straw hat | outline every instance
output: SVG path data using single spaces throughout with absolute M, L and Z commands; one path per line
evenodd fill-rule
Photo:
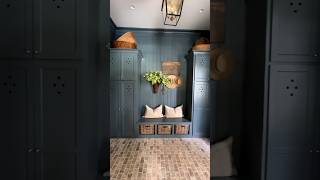
M 203 51 L 209 51 L 210 49 L 210 41 L 206 38 L 202 37 L 198 39 L 194 44 L 192 48 L 192 50 Z
M 126 33 L 119 37 L 119 38 L 112 42 L 112 47 L 115 48 L 128 48 L 133 49 L 137 48 L 136 38 L 134 33 L 132 32 L 126 32 Z
M 234 68 L 234 59 L 232 54 L 230 50 L 225 49 L 221 48 L 217 48 L 212 51 L 211 52 L 212 63 L 211 64 L 211 78 L 215 80 L 224 80 L 228 78 L 232 75 Z
M 182 78 L 180 76 L 174 75 L 168 75 L 168 77 L 171 81 L 172 82 L 166 85 L 166 87 L 170 88 L 168 89 L 173 89 L 181 86 L 182 84 Z

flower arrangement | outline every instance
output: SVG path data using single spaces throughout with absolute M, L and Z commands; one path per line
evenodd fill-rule
M 151 84 L 153 88 L 153 93 L 157 93 L 160 86 L 164 87 L 164 86 L 168 85 L 171 81 L 168 77 L 168 76 L 164 74 L 160 71 L 149 71 L 151 72 L 146 72 L 144 75 L 145 80 Z

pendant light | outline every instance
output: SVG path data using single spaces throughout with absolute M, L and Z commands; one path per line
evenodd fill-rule
M 161 11 L 162 11 L 164 19 L 164 25 L 178 26 L 177 25 L 181 16 L 182 9 L 184 0 L 163 0 L 162 5 Z

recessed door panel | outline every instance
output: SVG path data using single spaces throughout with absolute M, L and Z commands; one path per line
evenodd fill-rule
M 42 85 L 42 108 L 43 118 L 41 122 L 43 136 L 42 140 L 43 146 L 51 150 L 56 149 L 74 149 L 77 145 L 77 128 L 78 124 L 77 105 L 78 101 L 77 100 L 78 93 L 77 95 L 76 71 L 73 69 L 42 69 L 42 74 L 43 78 Z
M 315 22 L 315 15 L 318 14 L 318 6 L 314 3 L 319 3 L 312 0 L 273 0 L 273 7 L 272 42 L 272 55 L 292 55 L 307 56 L 311 56 L 315 53 L 313 48 L 314 44 L 315 34 L 313 28 L 313 22 L 318 24 L 318 18 Z M 306 60 L 302 58 L 298 61 Z
M 122 125 L 122 136 L 120 137 L 131 137 L 133 136 L 134 124 L 134 82 L 122 82 L 121 87 L 121 109 L 122 119 L 121 117 Z
M 121 80 L 135 80 L 136 75 L 135 72 L 135 66 L 137 59 L 137 55 L 134 53 L 122 53 L 121 60 L 122 58 L 121 71 Z
M 210 109 L 206 108 L 195 108 L 193 112 L 193 135 L 196 137 L 209 137 L 210 135 L 210 121 L 212 120 L 210 115 L 211 113 Z
M 209 99 L 210 93 L 210 83 L 206 82 L 197 82 L 195 83 L 194 84 L 194 106 L 197 108 L 209 108 L 210 102 L 210 97 Z
M 79 22 L 79 18 L 78 5 L 78 0 L 36 0 L 34 4 L 34 56 L 38 58 L 69 58 L 73 59 L 78 57 L 79 49 Z
M 2 25 L 0 27 L 0 57 L 4 57 L 8 58 L 15 57 L 26 57 L 31 56 L 32 46 L 32 31 L 31 33 L 32 27 L 32 20 L 31 16 L 32 14 L 31 7 L 32 3 L 30 3 L 26 0 L 0 0 L 0 21 Z
M 111 81 L 110 86 L 110 101 L 109 105 L 110 109 L 110 124 L 111 128 L 110 129 L 110 133 L 111 137 L 120 137 L 121 133 L 122 133 L 121 128 L 122 128 L 121 123 L 120 110 L 121 112 L 120 105 L 120 98 L 121 100 L 120 93 L 121 89 L 120 86 L 120 82 L 118 81 Z
M 283 66 L 271 66 L 270 81 L 269 114 L 268 127 L 268 161 L 267 168 L 269 180 L 292 179 L 296 180 L 301 179 L 309 179 L 311 172 L 311 153 L 313 146 L 313 131 L 312 124 L 314 116 L 313 100 L 314 96 L 313 68 L 309 66 Z
M 27 79 L 29 75 L 27 69 L 16 67 L 10 67 L 1 64 L 0 75 L 0 99 L 1 117 L 2 123 L 0 127 L 1 141 L 3 145 L 0 156 L 3 164 L 5 164 L 2 176 L 5 177 L 9 177 L 13 180 L 26 180 L 32 177 L 27 171 L 32 168 L 31 164 L 28 165 L 30 158 L 28 151 L 29 145 L 33 146 L 29 140 L 30 136 L 28 128 L 30 124 L 29 113 L 28 90 L 28 83 Z
M 194 62 L 195 60 L 195 75 L 194 80 L 197 81 L 206 81 L 210 79 L 210 58 L 208 54 L 196 54 L 195 57 Z
M 110 55 L 110 79 L 113 80 L 120 80 L 121 76 L 121 54 L 117 52 L 111 52 Z

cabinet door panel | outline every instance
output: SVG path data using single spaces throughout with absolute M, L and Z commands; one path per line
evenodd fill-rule
M 51 68 L 41 68 L 40 72 L 41 88 L 40 111 L 42 115 L 37 123 L 39 131 L 37 138 L 37 148 L 42 149 L 38 154 L 38 159 L 37 164 L 40 171 L 40 180 L 55 179 L 54 177 L 60 177 L 57 179 L 70 180 L 76 179 L 77 174 L 78 174 L 76 162 L 78 157 L 78 127 L 79 123 L 78 118 L 78 101 L 79 103 L 77 85 L 77 70 L 72 68 L 64 68 L 55 67 Z
M 198 82 L 194 83 L 194 106 L 197 108 L 209 108 L 210 102 L 210 83 L 208 82 Z
M 193 112 L 193 135 L 196 137 L 209 137 L 210 135 L 210 121 L 212 120 L 210 114 L 211 116 L 211 110 L 206 108 L 195 108 Z
M 320 106 L 320 93 L 319 95 L 320 89 L 320 68 L 317 68 L 314 76 L 316 88 L 313 90 L 316 92 L 315 99 L 315 107 L 314 105 L 315 113 L 314 123 L 315 139 L 315 151 L 313 161 L 313 176 L 314 174 L 313 180 L 317 180 L 320 179 L 320 170 L 319 172 L 320 166 L 320 120 L 320 110 L 319 112 Z
M 1 54 L 0 52 L 0 57 L 5 58 L 18 57 L 16 58 L 22 57 L 26 57 L 31 56 L 32 46 L 32 21 L 31 14 L 32 16 L 31 7 L 31 3 L 26 0 L 2 0 L 0 3 L 0 21 L 2 25 L 0 27 L 0 48 Z M 31 53 L 26 53 L 28 49 Z
M 309 152 L 313 145 L 312 134 L 313 108 L 312 99 L 314 95 L 312 76 L 313 68 L 306 66 L 286 66 L 274 66 L 271 68 L 270 81 L 269 113 L 268 138 L 269 151 L 268 164 L 268 171 L 269 179 L 287 179 L 292 177 L 294 179 L 300 179 L 306 175 L 310 174 L 310 167 L 304 168 L 311 163 Z M 300 164 L 291 164 L 295 162 Z M 274 166 L 282 166 L 277 168 Z M 300 167 L 299 171 L 296 170 Z
M 272 28 L 272 53 L 274 56 L 281 55 L 289 55 L 312 56 L 315 52 L 314 45 L 315 34 L 313 28 L 315 28 L 313 23 L 319 24 L 318 19 L 316 21 L 314 17 L 318 12 L 318 7 L 313 3 L 319 3 L 312 0 L 295 1 L 291 0 L 273 0 L 273 23 Z M 302 61 L 307 60 L 303 58 L 293 60 Z M 318 37 L 318 35 L 315 36 Z M 319 39 L 316 40 L 319 41 Z
M 122 114 L 121 118 L 122 124 L 122 136 L 120 137 L 133 137 L 134 123 L 134 82 L 122 82 L 121 87 L 121 114 Z
M 2 145 L 0 158 L 4 166 L 4 170 L 1 176 L 4 177 L 9 177 L 13 180 L 25 180 L 32 178 L 32 174 L 27 172 L 32 170 L 32 165 L 29 161 L 32 153 L 28 153 L 28 148 L 32 146 L 32 136 L 29 132 L 30 114 L 28 94 L 29 90 L 28 78 L 29 73 L 27 69 L 15 67 L 9 68 L 7 65 L 1 64 L 0 75 L 0 98 L 1 120 L 0 132 Z
M 206 81 L 210 79 L 210 56 L 207 54 L 196 54 L 195 57 L 195 75 L 194 80 L 197 81 Z
M 111 128 L 110 129 L 110 133 L 111 137 L 120 137 L 121 133 L 121 126 L 120 107 L 120 90 L 121 92 L 120 86 L 120 82 L 118 81 L 111 81 L 110 86 L 110 124 Z
M 111 52 L 110 55 L 110 79 L 113 80 L 120 80 L 121 76 L 121 54 L 117 52 Z
M 134 80 L 136 76 L 135 71 L 135 65 L 137 62 L 137 55 L 134 53 L 122 53 L 121 57 L 122 61 L 121 64 L 121 80 Z
M 78 0 L 71 0 L 59 1 L 49 0 L 45 1 L 39 0 L 35 0 L 34 5 L 34 50 L 38 51 L 38 53 L 35 53 L 35 57 L 40 58 L 77 58 L 79 51 L 79 23 Z

